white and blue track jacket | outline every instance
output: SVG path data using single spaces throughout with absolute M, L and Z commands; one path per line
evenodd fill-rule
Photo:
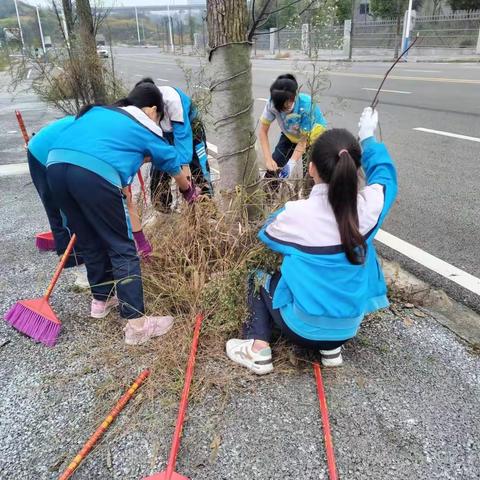
M 70 163 L 94 172 L 120 188 L 129 185 L 142 164 L 146 156 L 151 157 L 153 163 L 156 167 L 172 176 L 179 174 L 181 169 L 180 161 L 176 149 L 163 138 L 163 134 L 159 126 L 154 122 L 139 108 L 132 106 L 124 107 L 102 106 L 96 106 L 77 119 L 59 136 L 50 149 L 46 166 L 56 163 Z
M 259 237 L 269 248 L 282 254 L 281 278 L 274 293 L 273 306 L 280 309 L 282 317 L 290 329 L 302 337 L 313 340 L 344 340 L 355 336 L 365 315 L 377 309 L 388 306 L 387 290 L 383 274 L 375 250 L 373 240 L 395 199 L 397 192 L 397 179 L 395 166 L 385 146 L 375 141 L 374 136 L 362 141 L 362 165 L 366 175 L 366 186 L 358 193 L 358 211 L 360 231 L 365 239 L 367 248 L 365 263 L 361 265 L 351 265 L 344 253 L 334 213 L 328 199 L 328 184 L 319 184 L 314 186 L 308 199 L 287 202 L 284 208 L 273 215 L 260 231 Z

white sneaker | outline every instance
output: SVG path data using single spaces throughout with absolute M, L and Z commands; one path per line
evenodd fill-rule
M 330 350 L 320 350 L 321 358 L 321 362 L 323 366 L 328 367 L 338 367 L 343 364 L 343 360 L 341 352 L 341 347 Z
M 74 272 L 75 276 L 74 286 L 81 289 L 89 289 L 90 285 L 88 280 L 86 266 L 83 264 L 75 268 Z
M 265 348 L 256 353 L 252 349 L 254 341 L 253 339 L 248 340 L 232 339 L 226 342 L 226 352 L 228 357 L 234 362 L 247 368 L 258 375 L 262 375 L 267 374 L 273 371 L 272 357 L 270 348 Z

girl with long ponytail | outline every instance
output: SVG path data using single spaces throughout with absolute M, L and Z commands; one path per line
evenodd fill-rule
M 244 325 L 244 339 L 232 339 L 227 342 L 226 351 L 230 359 L 258 374 L 270 373 L 273 369 L 270 346 L 274 324 L 280 329 L 282 336 L 303 347 L 318 350 L 324 366 L 338 366 L 342 364 L 341 345 L 356 335 L 365 315 L 388 305 L 386 286 L 373 243 L 375 235 L 393 204 L 397 191 L 396 169 L 385 146 L 376 142 L 374 135 L 378 122 L 378 113 L 367 107 L 360 118 L 359 141 L 346 129 L 331 129 L 322 134 L 313 145 L 308 171 L 315 184 L 308 199 L 289 202 L 269 219 L 258 236 L 269 248 L 283 255 L 281 270 L 272 275 L 257 271 L 251 276 L 248 297 L 250 315 Z M 360 188 L 362 168 L 366 178 L 366 185 Z

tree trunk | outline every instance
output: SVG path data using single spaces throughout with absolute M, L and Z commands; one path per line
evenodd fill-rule
M 92 96 L 95 103 L 104 103 L 106 99 L 105 87 L 102 72 L 102 67 L 96 49 L 96 45 L 95 32 L 92 13 L 89 0 L 76 0 L 76 7 L 79 23 L 80 51 L 79 53 L 82 57 L 85 68 L 85 72 L 92 91 Z
M 210 55 L 209 53 L 211 84 L 211 112 L 217 139 L 221 190 L 225 192 L 233 192 L 239 184 L 253 191 L 258 182 L 259 172 L 256 160 L 255 144 L 256 140 L 253 114 L 252 77 L 250 57 L 252 44 L 247 39 L 248 16 L 246 0 L 207 0 L 207 18 Z
M 73 9 L 71 0 L 62 0 L 62 4 L 63 12 L 65 19 L 66 28 L 67 32 L 67 36 L 70 42 L 74 41 L 73 40 L 74 34 L 74 22 Z

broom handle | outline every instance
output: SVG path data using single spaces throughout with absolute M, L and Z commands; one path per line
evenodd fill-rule
M 137 173 L 138 178 L 141 188 L 145 205 L 147 204 L 147 199 L 146 194 L 145 183 L 140 168 Z
M 29 141 L 29 136 L 26 129 L 21 113 L 19 111 L 15 110 L 16 117 L 21 131 L 23 137 L 26 145 Z
M 84 445 L 78 454 L 74 458 L 66 469 L 59 478 L 59 480 L 65 480 L 69 479 L 100 438 L 105 432 L 121 411 L 132 397 L 136 391 L 150 374 L 149 370 L 147 368 L 138 376 L 134 382 L 118 401 L 102 423 Z
M 166 480 L 171 480 L 175 466 L 180 444 L 180 440 L 182 432 L 185 414 L 187 409 L 189 392 L 192 380 L 195 363 L 195 359 L 198 346 L 200 331 L 204 317 L 202 314 L 197 314 L 191 349 L 186 370 L 185 381 L 179 408 L 175 430 L 173 436 L 172 443 L 166 471 Z
M 74 244 L 76 240 L 76 234 L 73 234 L 71 237 L 67 247 L 57 267 L 53 277 L 44 295 L 45 300 L 48 300 L 54 288 L 63 269 L 73 248 Z

